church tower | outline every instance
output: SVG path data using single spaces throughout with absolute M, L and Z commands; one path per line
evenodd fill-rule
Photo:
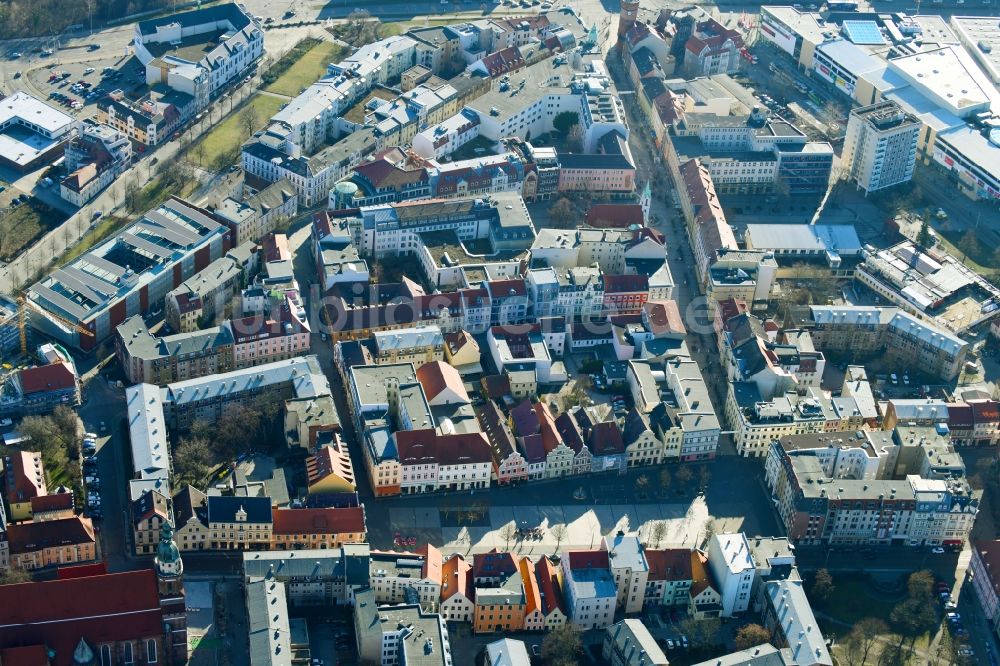
M 154 566 L 157 578 L 161 609 L 163 614 L 165 634 L 164 639 L 164 650 L 168 656 L 167 664 L 182 664 L 187 662 L 187 647 L 186 614 L 183 581 L 183 562 L 173 537 L 173 529 L 170 521 L 163 521 L 160 531 L 160 541 L 157 548 Z
M 620 0 L 620 14 L 617 35 L 618 39 L 617 46 L 619 50 L 623 49 L 626 35 L 630 29 L 634 26 L 637 20 L 639 7 L 639 0 Z
M 159 590 L 161 597 L 183 595 L 183 562 L 178 549 L 173 539 L 173 529 L 169 521 L 164 521 L 161 526 L 159 542 L 155 558 L 155 566 L 158 582 Z

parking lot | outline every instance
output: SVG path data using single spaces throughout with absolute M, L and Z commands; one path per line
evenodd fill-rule
M 81 119 L 96 116 L 96 102 L 106 94 L 119 89 L 127 96 L 134 98 L 139 97 L 146 92 L 144 69 L 134 56 L 115 55 L 95 50 L 92 57 L 86 57 L 76 62 L 64 62 L 59 58 L 53 58 L 51 62 L 28 73 L 31 85 L 52 104 L 61 106 L 67 113 L 72 113 Z

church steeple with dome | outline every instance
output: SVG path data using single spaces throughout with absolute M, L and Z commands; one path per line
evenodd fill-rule
M 183 594 L 183 562 L 178 548 L 173 538 L 173 529 L 170 521 L 163 521 L 160 531 L 160 538 L 155 557 L 155 567 L 161 596 L 170 596 Z

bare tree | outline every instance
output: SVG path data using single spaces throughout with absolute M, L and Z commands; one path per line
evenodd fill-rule
M 557 542 L 556 549 L 557 551 L 561 547 L 561 543 L 565 538 L 567 536 L 568 530 L 565 524 L 557 524 L 550 529 L 551 534 L 555 537 Z
M 705 526 L 704 544 L 708 544 L 716 533 L 716 525 L 714 519 L 709 519 Z
M 581 124 L 579 123 L 572 126 L 567 134 L 567 146 L 571 152 L 582 152 L 584 147 L 584 132 Z
M 858 645 L 859 657 L 858 664 L 865 664 L 872 650 L 881 637 L 889 633 L 889 628 L 886 622 L 878 618 L 870 617 L 860 619 L 855 625 L 848 636 Z
M 125 184 L 124 202 L 128 210 L 133 213 L 138 212 L 139 192 L 139 188 L 134 179 L 130 179 Z
M 246 136 L 250 137 L 256 129 L 258 122 L 258 116 L 256 108 L 251 104 L 247 104 L 240 113 L 240 120 L 241 124 L 246 131 Z
M 508 522 L 499 530 L 499 535 L 505 542 L 505 550 L 510 550 L 510 542 L 517 536 L 518 530 L 513 522 Z
M 658 521 L 654 521 L 651 527 L 650 534 L 654 544 L 654 548 L 658 548 L 662 539 L 666 536 L 667 530 L 667 522 L 660 520 Z
M 669 490 L 672 483 L 672 476 L 669 468 L 665 467 L 660 471 L 659 480 L 660 488 L 665 496 Z
M 577 219 L 577 214 L 575 208 L 570 200 L 564 197 L 560 197 L 549 209 L 549 215 L 557 228 L 569 228 L 574 226 Z

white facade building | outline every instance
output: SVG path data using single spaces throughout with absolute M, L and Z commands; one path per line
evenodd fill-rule
M 916 151 L 921 125 L 915 118 L 906 113 L 894 102 L 884 101 L 873 105 L 854 109 L 850 113 L 844 146 L 842 161 L 849 169 L 850 177 L 866 194 L 909 181 L 912 177 L 916 158 Z
M 743 533 L 715 534 L 709 542 L 708 551 L 709 566 L 713 579 L 717 584 L 721 598 L 722 609 L 721 613 L 722 617 L 730 617 L 745 612 L 749 607 L 755 572 L 755 568 L 749 543 Z

